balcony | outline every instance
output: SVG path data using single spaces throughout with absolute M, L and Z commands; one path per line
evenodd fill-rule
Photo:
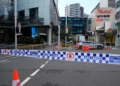
M 30 17 L 30 19 L 28 16 L 24 17 L 20 17 L 19 15 L 18 19 L 20 23 L 21 21 L 22 27 L 24 27 L 37 26 L 43 25 L 44 23 L 44 19 L 43 18 L 33 17 L 35 18 Z

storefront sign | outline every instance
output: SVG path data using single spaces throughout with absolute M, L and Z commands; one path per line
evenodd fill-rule
M 98 9 L 97 12 L 96 21 L 108 21 L 110 18 L 112 13 L 112 9 Z
M 97 18 L 96 21 L 102 21 L 109 20 L 109 18 Z
M 101 14 L 111 14 L 112 10 L 108 10 L 98 9 L 98 13 Z

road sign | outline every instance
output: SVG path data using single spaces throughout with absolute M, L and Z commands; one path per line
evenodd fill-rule
M 70 52 L 68 54 L 67 52 L 66 58 L 67 56 L 67 60 L 74 60 L 75 56 L 74 53 Z

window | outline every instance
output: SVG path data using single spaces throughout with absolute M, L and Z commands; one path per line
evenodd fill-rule
M 115 0 L 108 0 L 108 7 L 115 7 Z
M 38 8 L 33 8 L 29 10 L 29 15 L 30 19 L 34 19 L 38 18 Z
M 115 19 L 119 19 L 120 17 L 120 12 L 117 12 L 115 16 Z
M 20 20 L 24 20 L 25 16 L 25 11 L 23 10 L 18 12 L 19 18 Z
M 116 8 L 120 7 L 120 2 L 119 0 L 116 4 Z

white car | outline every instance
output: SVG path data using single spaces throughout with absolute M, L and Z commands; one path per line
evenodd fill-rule
M 102 44 L 94 43 L 90 41 L 86 41 L 84 42 L 80 42 L 76 44 L 80 46 L 80 47 L 84 45 L 88 45 L 90 48 L 103 49 L 104 47 L 104 45 Z

